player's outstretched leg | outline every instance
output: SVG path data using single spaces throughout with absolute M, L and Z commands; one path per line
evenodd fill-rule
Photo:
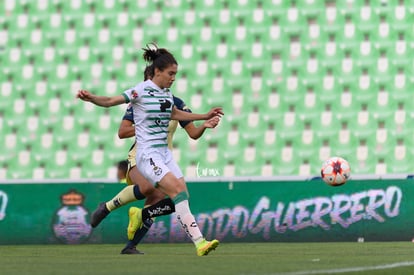
M 91 217 L 91 221 L 90 223 L 93 228 L 97 227 L 100 223 L 110 212 L 107 208 L 105 202 L 103 202 L 99 204 L 97 209 L 92 213 Z
M 208 255 L 210 251 L 215 250 L 215 248 L 219 245 L 219 241 L 215 239 L 211 241 L 208 241 L 204 239 L 204 240 L 196 245 L 196 249 L 198 257 L 199 256 L 204 256 Z
M 105 202 L 100 203 L 97 209 L 93 213 L 91 217 L 91 226 L 94 228 L 98 226 L 101 222 L 110 212 L 131 202 L 144 199 L 145 197 L 140 191 L 139 186 L 135 185 L 130 185 L 121 190 L 115 197 L 105 203 Z

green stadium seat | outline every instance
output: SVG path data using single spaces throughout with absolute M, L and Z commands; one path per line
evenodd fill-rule
M 231 131 L 230 129 L 227 133 L 226 132 L 227 138 L 218 141 L 218 145 L 221 152 L 223 152 L 223 158 L 227 161 L 232 161 L 234 164 L 236 160 L 242 157 L 242 152 L 240 149 L 242 142 L 242 136 L 240 131 L 239 133 L 238 125 L 233 123 Z
M 8 166 L 5 162 L 4 164 L 1 164 L 0 169 L 0 180 L 5 180 L 9 178 L 10 178 L 10 169 L 9 171 Z
M 274 162 L 273 167 L 274 165 L 274 175 L 279 176 L 281 176 L 298 175 L 299 169 L 298 163 L 302 163 L 298 156 L 294 156 L 293 155 L 292 160 L 286 161 L 280 161 Z
M 107 1 L 41 1 L 35 4 L 24 1 L 7 1 L 0 8 L 0 13 L 13 14 L 0 19 L 0 58 L 2 78 L 0 82 L 0 111 L 2 122 L 0 130 L 4 135 L 3 147 L 6 153 L 0 160 L 0 167 L 6 166 L 12 171 L 19 167 L 15 155 L 30 145 L 34 164 L 25 166 L 27 171 L 20 173 L 8 171 L 4 173 L 8 178 L 72 178 L 109 177 L 115 162 L 125 157 L 130 145 L 129 140 L 118 140 L 116 131 L 125 107 L 108 110 L 74 101 L 76 89 L 85 88 L 110 97 L 137 83 L 144 67 L 139 49 L 152 40 L 170 49 L 179 61 L 179 71 L 173 91 L 198 113 L 203 113 L 212 105 L 223 106 L 226 113 L 218 129 L 206 132 L 194 153 L 194 145 L 182 130 L 177 135 L 177 155 L 184 170 L 196 175 L 195 164 L 199 163 L 212 172 L 238 176 L 265 175 L 306 175 L 318 173 L 321 159 L 331 154 L 343 156 L 350 161 L 353 173 L 409 173 L 412 154 L 409 130 L 414 127 L 414 100 L 412 91 L 414 63 L 410 61 L 414 30 L 408 20 L 413 13 L 411 3 L 387 1 L 387 5 L 375 6 L 366 1 L 177 1 Z M 54 165 L 56 154 L 66 148 L 67 162 Z M 405 158 L 398 159 L 393 150 L 405 146 Z M 253 147 L 255 160 L 245 159 L 245 149 Z M 29 124 L 28 135 L 21 135 L 18 129 Z M 89 144 L 77 143 L 80 134 Z M 139 11 L 126 16 L 131 9 Z M 367 150 L 361 153 L 362 142 Z
M 190 143 L 188 142 L 182 142 L 178 143 L 174 142 L 173 148 L 173 154 L 175 155 L 179 155 L 179 158 L 175 157 L 175 159 L 179 164 L 180 167 L 184 170 L 188 167 L 194 165 L 192 164 L 197 164 L 200 159 L 205 157 L 203 149 L 204 150 L 205 150 L 207 146 L 201 146 L 203 145 L 198 146 L 199 142 L 196 142 L 197 146 L 190 145 Z M 179 138 L 175 136 L 174 140 L 179 140 Z M 186 140 L 187 136 L 182 140 Z
M 391 146 L 387 147 L 391 149 L 387 158 L 385 158 L 387 164 L 389 168 L 389 173 L 399 174 L 403 174 L 413 169 L 413 159 L 414 157 L 412 147 L 412 142 L 411 137 L 413 136 L 413 132 L 412 128 L 407 128 L 407 130 L 396 131 L 392 131 L 390 137 L 390 141 L 388 142 Z
M 71 168 L 69 165 L 56 165 L 55 163 L 49 162 L 45 170 L 45 177 L 51 179 L 68 179 L 69 177 L 69 172 Z
M 281 150 L 281 145 L 278 138 L 276 137 L 277 133 L 273 133 L 275 141 L 271 143 L 261 142 L 260 141 L 256 143 L 257 152 L 258 158 L 259 159 L 263 160 L 265 162 L 267 161 L 272 162 L 274 159 L 279 158 L 280 148 Z
M 256 176 L 261 174 L 262 163 L 263 162 L 259 160 L 255 161 L 247 161 L 243 160 L 241 161 L 236 163 L 235 166 L 235 174 L 238 176 Z
M 4 140 L 1 144 L 3 152 L 0 156 L 0 163 L 5 164 L 9 164 L 9 162 L 14 161 L 14 160 L 17 156 L 17 149 L 21 147 L 21 145 L 17 136 L 17 129 L 15 128 L 11 129 L 11 132 L 7 132 L 7 128 L 6 126 L 6 131 L 4 131 Z M 9 165 L 7 166 L 14 167 L 16 166 Z

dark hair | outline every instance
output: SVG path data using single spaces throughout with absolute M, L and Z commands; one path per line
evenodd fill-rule
M 117 166 L 119 170 L 124 171 L 126 174 L 126 172 L 128 169 L 128 161 L 126 160 L 123 160 L 119 161 Z
M 144 71 L 144 81 L 149 80 L 147 79 L 152 79 L 152 78 L 154 74 L 154 71 L 152 63 L 151 65 L 147 65 Z
M 154 74 L 154 69 L 156 68 L 162 71 L 170 65 L 172 64 L 179 65 L 174 57 L 167 49 L 163 48 L 158 48 L 156 44 L 154 43 L 150 43 L 152 44 L 147 44 L 146 48 L 143 48 L 144 51 L 143 56 L 144 60 L 151 64 L 151 76 L 155 75 Z

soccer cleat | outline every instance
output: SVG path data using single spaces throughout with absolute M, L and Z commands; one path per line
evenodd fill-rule
M 197 256 L 204 256 L 208 255 L 210 251 L 215 250 L 215 248 L 219 245 L 219 241 L 217 240 L 208 241 L 204 239 L 202 242 L 196 245 Z
M 97 209 L 92 213 L 91 217 L 91 221 L 90 223 L 93 228 L 97 227 L 101 222 L 110 212 L 106 207 L 106 203 L 105 202 L 101 202 L 103 203 L 100 203 Z
M 131 207 L 129 210 L 129 222 L 127 232 L 128 240 L 133 240 L 135 233 L 142 225 L 142 209 L 135 207 Z
M 144 253 L 136 249 L 135 245 L 134 247 L 126 247 L 123 249 L 122 250 L 120 254 L 144 254 Z

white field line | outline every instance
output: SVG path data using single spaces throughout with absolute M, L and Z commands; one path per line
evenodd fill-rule
M 380 270 L 396 268 L 408 266 L 414 266 L 414 261 L 409 261 L 411 262 L 400 262 L 388 264 L 374 266 L 360 267 L 354 267 L 337 269 L 321 270 L 299 271 L 295 272 L 281 273 L 277 273 L 273 275 L 302 275 L 323 274 L 333 274 L 338 273 L 357 272 L 375 270 Z

